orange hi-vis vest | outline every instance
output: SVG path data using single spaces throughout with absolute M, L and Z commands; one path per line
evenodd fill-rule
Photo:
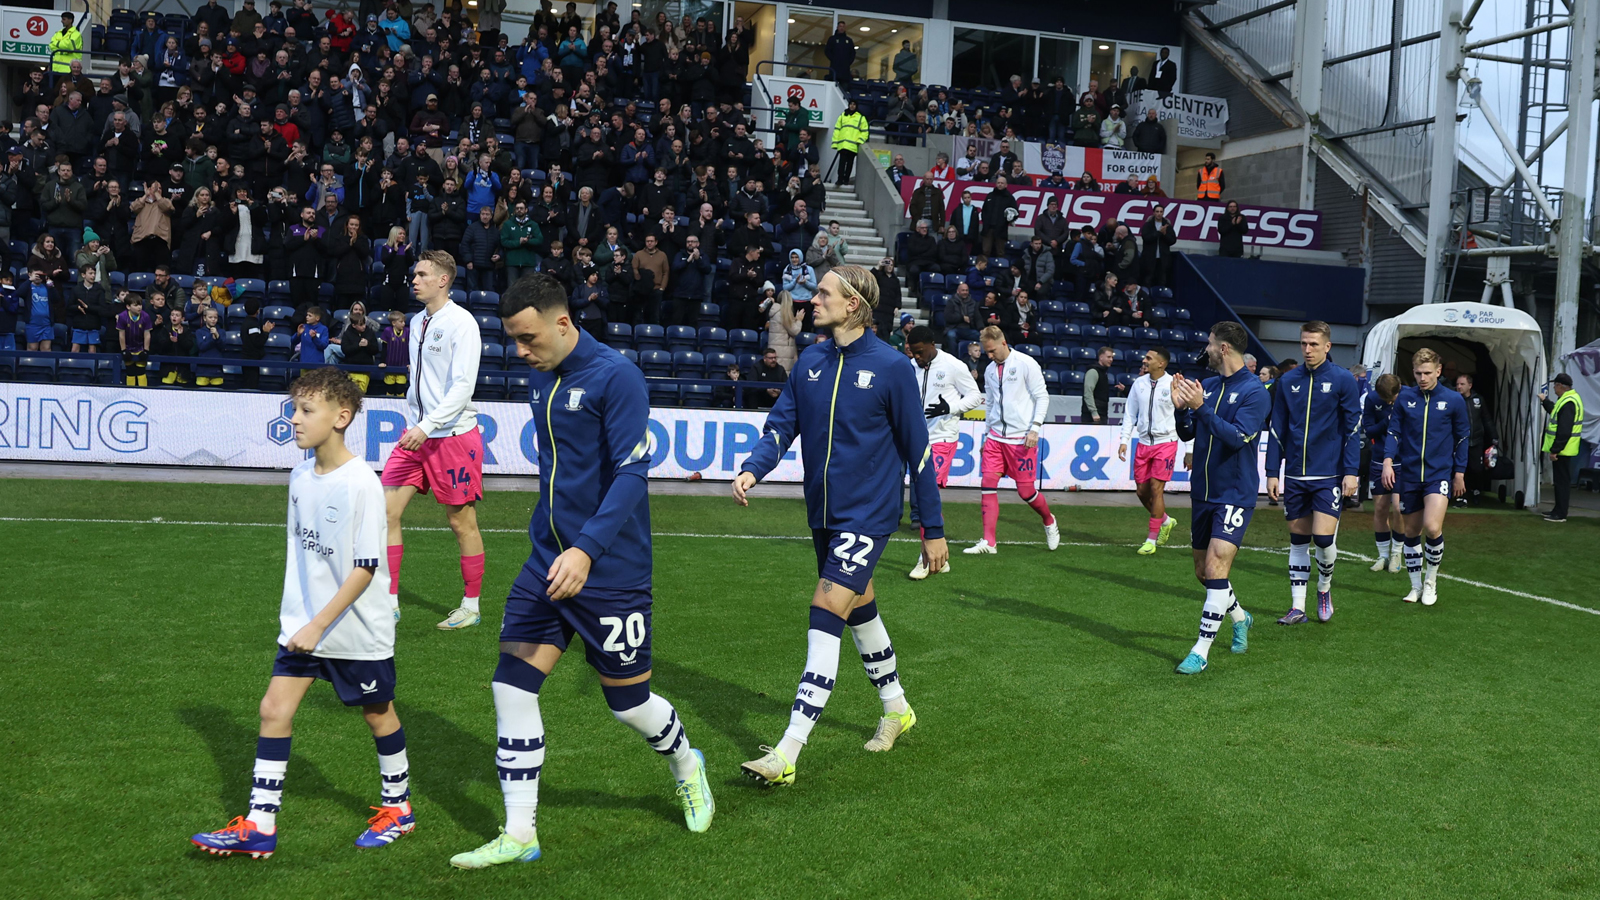
M 1209 170 L 1203 166 L 1199 170 L 1200 181 L 1198 186 L 1197 199 L 1215 201 L 1221 201 L 1221 189 L 1220 180 L 1223 168 L 1218 164 Z

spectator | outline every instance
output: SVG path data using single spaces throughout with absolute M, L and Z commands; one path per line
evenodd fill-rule
M 974 203 L 972 193 L 970 189 L 962 191 L 960 202 L 951 213 L 948 224 L 956 226 L 963 239 L 967 244 L 969 253 L 974 252 L 981 246 L 985 221 L 983 209 Z
M 1131 140 L 1135 149 L 1141 152 L 1153 154 L 1165 154 L 1167 141 L 1165 128 L 1161 124 L 1158 118 L 1158 111 L 1153 107 L 1145 110 L 1144 118 L 1132 129 Z
M 753 392 L 747 391 L 741 392 L 737 390 L 737 385 L 723 385 L 716 386 L 713 396 L 713 407 L 727 409 L 739 408 L 739 400 L 744 399 L 749 403 Z M 723 374 L 723 380 L 738 383 L 741 379 L 741 371 L 738 363 L 730 363 L 726 368 Z M 737 396 L 740 392 L 744 394 L 744 398 Z
M 326 361 L 325 353 L 329 345 L 329 329 L 321 323 L 326 313 L 318 306 L 312 306 L 306 312 L 306 321 L 297 327 L 293 348 L 294 353 L 304 367 L 325 365 Z
M 982 209 L 983 233 L 983 253 L 991 257 L 1005 256 L 1010 226 L 1018 214 L 1018 206 L 1015 198 L 1008 189 L 1008 181 L 1005 176 L 1000 176 L 984 201 Z
M 837 23 L 835 31 L 824 44 L 824 55 L 829 61 L 829 78 L 839 84 L 840 90 L 847 91 L 852 81 L 851 69 L 856 58 L 857 48 L 855 43 L 847 32 L 845 22 L 841 20 Z M 855 108 L 852 102 L 850 107 L 853 112 Z
M 493 210 L 491 206 L 483 206 L 478 210 L 477 221 L 467 228 L 460 242 L 460 258 L 467 271 L 468 291 L 499 291 L 496 269 L 502 260 L 501 245 L 501 233 L 495 229 L 492 222 Z
M 1170 57 L 1170 50 L 1163 46 L 1158 52 L 1158 57 L 1153 69 L 1151 85 L 1161 98 L 1165 98 L 1173 92 L 1177 78 L 1177 65 Z
M 762 287 L 765 280 L 758 248 L 752 245 L 746 248 L 744 258 L 734 261 L 728 276 L 727 298 L 731 327 L 741 328 L 756 327 L 759 323 L 758 307 L 762 296 Z
M 1108 115 L 1101 123 L 1099 136 L 1101 147 L 1108 149 L 1123 149 L 1126 141 L 1126 124 L 1122 117 L 1122 105 L 1113 103 L 1110 108 Z
M 1096 106 L 1093 98 L 1086 94 L 1081 100 L 1080 105 L 1073 118 L 1073 142 L 1076 147 L 1096 147 L 1100 146 L 1101 124 L 1102 118 Z M 1096 83 L 1091 82 L 1091 87 Z
M 406 242 L 406 230 L 398 224 L 390 228 L 388 238 L 379 251 L 379 264 L 382 270 L 381 297 L 387 309 L 404 310 L 410 303 L 409 283 L 410 272 L 418 260 L 419 250 L 415 245 Z
M 805 262 L 813 270 L 818 281 L 834 268 L 845 264 L 839 247 L 830 233 L 818 231 L 805 256 Z
M 865 116 L 859 112 L 857 101 L 850 99 L 847 108 L 836 120 L 833 127 L 832 147 L 836 152 L 838 168 L 835 185 L 841 187 L 850 182 L 856 155 L 869 138 L 870 126 Z M 846 69 L 844 83 L 848 84 L 848 69 Z M 854 45 L 851 41 L 851 57 L 854 53 Z M 844 25 L 840 22 L 841 32 Z M 845 41 L 850 40 L 846 34 Z
M 682 318 L 688 308 L 696 308 L 709 295 L 715 267 L 712 257 L 705 253 L 700 234 L 690 232 L 684 239 L 684 249 L 674 256 L 672 269 L 676 276 L 673 286 L 673 296 L 674 318 Z
M 409 363 L 409 335 L 405 316 L 400 310 L 392 309 L 388 316 L 389 322 L 379 335 L 384 351 L 384 359 L 379 365 L 386 370 L 383 381 L 390 391 L 396 393 L 405 393 Z
M 222 386 L 222 337 L 220 313 L 214 305 L 205 310 L 199 323 L 194 331 L 194 355 L 201 359 L 210 361 L 195 366 L 196 384 L 200 386 Z
M 1152 286 L 1168 286 L 1171 280 L 1172 248 L 1177 239 L 1173 224 L 1165 215 L 1165 207 L 1157 205 L 1141 227 L 1142 250 L 1140 267 L 1143 283 Z
M 1226 188 L 1225 177 L 1222 167 L 1217 163 L 1215 154 L 1209 152 L 1205 154 L 1203 164 L 1197 171 L 1196 179 L 1197 199 L 1205 201 L 1221 202 L 1223 192 Z
M 659 246 L 656 235 L 647 235 L 644 239 L 644 247 L 632 256 L 631 271 L 633 278 L 633 291 L 644 300 L 643 322 L 659 322 L 661 302 L 669 285 L 672 261 Z M 673 324 L 693 326 L 697 323 L 698 303 L 673 304 Z
M 960 357 L 969 370 L 980 392 L 985 390 L 984 377 L 987 368 L 988 360 L 980 344 L 976 339 L 967 343 L 965 356 Z
M 1063 253 L 1072 241 L 1072 232 L 1065 216 L 1061 214 L 1059 197 L 1051 194 L 1046 201 L 1046 211 L 1035 221 L 1034 236 L 1042 241 L 1057 257 L 1057 269 L 1063 261 Z
M 1119 288 L 1119 278 L 1114 272 L 1106 272 L 1102 280 L 1096 287 L 1089 299 L 1093 323 L 1108 327 L 1128 325 L 1128 311 L 1125 304 L 1125 296 Z
M 180 310 L 173 309 L 168 312 L 166 327 L 157 329 L 152 344 L 155 355 L 166 357 L 192 357 L 195 353 L 195 341 Z M 190 367 L 186 364 L 163 363 L 161 367 L 165 372 L 161 382 L 167 385 L 188 384 L 191 376 Z
M 124 301 L 124 311 L 118 314 L 115 325 L 118 335 L 119 350 L 122 354 L 125 385 L 143 387 L 148 385 L 146 368 L 154 324 L 150 315 L 143 310 L 143 298 L 136 294 L 129 294 Z
M 1081 192 L 1100 192 L 1100 184 L 1091 173 L 1085 171 L 1080 174 L 1078 179 L 1073 186 L 1073 190 Z
M 1065 85 L 1064 78 L 1059 76 L 1054 80 L 1053 88 L 1043 96 L 1043 114 L 1047 123 L 1047 135 L 1050 142 L 1065 143 L 1069 138 L 1069 133 L 1074 127 L 1074 93 Z
M 1136 274 L 1130 272 L 1122 285 L 1123 303 L 1128 313 L 1128 324 L 1135 328 L 1153 328 L 1149 311 L 1149 295 L 1139 286 Z
M 1089 424 L 1100 425 L 1107 425 L 1114 380 L 1110 373 L 1109 368 L 1115 357 L 1115 350 L 1110 347 L 1101 347 L 1098 352 L 1095 366 L 1088 370 L 1085 374 L 1082 398 L 1083 406 L 1083 417 Z
M 1044 298 L 1049 297 L 1055 277 L 1055 261 L 1054 254 L 1044 246 L 1042 237 L 1035 233 L 1028 246 L 1023 249 L 1020 260 L 1023 279 L 1018 286 L 1028 291 L 1033 296 Z
M 1455 389 L 1466 401 L 1469 429 L 1466 478 L 1467 495 L 1457 501 L 1457 505 L 1465 505 L 1469 498 L 1474 501 L 1488 488 L 1489 473 L 1485 465 L 1484 451 L 1489 446 L 1498 444 L 1498 438 L 1493 418 L 1485 405 L 1483 397 L 1474 392 L 1475 380 L 1471 374 L 1460 374 L 1455 380 Z
M 377 327 L 368 319 L 365 303 L 358 301 L 351 305 L 346 323 L 337 339 L 341 360 L 344 365 L 369 367 L 376 366 L 384 359 L 383 348 Z M 362 388 L 363 393 L 369 392 L 371 373 L 359 372 L 349 372 L 350 377 Z
M 329 271 L 326 278 L 334 284 L 334 309 L 347 309 L 356 301 L 367 296 L 367 270 L 372 257 L 370 240 L 362 234 L 362 222 L 357 215 L 349 215 L 344 221 L 342 228 L 332 230 L 322 238 L 322 252 L 328 261 Z
M 793 368 L 798 355 L 795 339 L 803 330 L 804 316 L 798 311 L 790 292 L 784 291 L 773 294 L 767 290 L 772 286 L 769 282 L 763 285 L 763 298 L 760 309 L 765 318 L 765 327 L 767 335 L 767 352 L 773 353 L 778 364 L 787 371 Z
M 72 63 L 81 63 L 83 44 L 82 33 L 74 26 L 75 18 L 73 12 L 63 12 L 60 17 L 61 27 L 51 38 L 48 45 L 51 62 L 51 72 L 58 74 L 72 73 Z
M 878 303 L 874 310 L 875 320 L 878 325 L 880 335 L 892 327 L 893 317 L 902 307 L 901 285 L 895 273 L 894 259 L 886 256 L 880 260 L 879 265 L 871 271 L 878 286 Z
M 913 231 L 907 238 L 905 262 L 907 269 L 907 282 L 912 295 L 922 301 L 921 276 L 923 272 L 940 272 L 939 242 L 930 232 L 930 222 L 926 219 L 918 219 Z M 927 304 L 923 301 L 922 305 L 926 308 Z
M 970 287 L 966 282 L 958 284 L 956 291 L 950 295 L 945 307 L 944 318 L 946 329 L 946 343 L 948 351 L 955 354 L 960 341 L 977 341 L 980 324 L 977 306 Z
M 1116 275 L 1120 282 L 1126 282 L 1130 276 L 1136 276 L 1139 265 L 1139 251 L 1137 242 L 1126 225 L 1115 224 L 1112 239 L 1104 244 L 1106 272 Z
M 1237 202 L 1230 200 L 1226 205 L 1219 227 L 1219 256 L 1237 258 L 1242 257 L 1244 252 L 1244 239 L 1252 232 L 1248 219 L 1241 213 Z
M 523 276 L 537 271 L 539 260 L 537 248 L 545 242 L 540 226 L 530 217 L 527 202 L 519 199 L 514 205 L 511 216 L 502 225 L 499 233 L 501 252 L 505 262 L 507 289 Z
M 1551 381 L 1551 388 L 1557 397 L 1553 402 L 1544 390 L 1539 391 L 1539 402 L 1548 415 L 1540 451 L 1550 456 L 1554 502 L 1552 510 L 1544 516 L 1545 521 L 1555 523 L 1565 522 L 1569 509 L 1569 500 L 1573 474 L 1573 462 L 1579 451 L 1583 419 L 1583 406 L 1581 398 L 1575 391 L 1571 375 L 1561 371 Z
M 946 226 L 944 238 L 938 242 L 937 249 L 939 270 L 945 275 L 963 274 L 969 266 L 969 244 L 963 238 L 954 223 Z
M 903 40 L 901 49 L 894 57 L 892 64 L 895 80 L 899 81 L 908 86 L 914 82 L 920 68 L 919 60 L 917 54 L 912 51 L 910 40 Z
M 754 397 L 754 408 L 770 409 L 781 394 L 789 372 L 779 363 L 776 349 L 770 346 L 764 351 L 761 359 L 754 368 L 751 381 L 771 385 L 764 389 L 749 391 Z
M 97 267 L 91 264 L 80 267 L 78 283 L 67 292 L 71 346 L 71 352 L 97 353 L 102 337 L 102 330 L 106 324 L 106 317 L 114 314 L 114 310 L 108 311 L 108 300 L 105 289 L 97 280 Z
M 57 245 L 55 236 L 51 234 L 42 234 L 31 249 L 28 261 L 28 269 L 37 269 L 43 272 L 48 281 L 56 285 L 62 285 L 68 283 L 67 262 Z

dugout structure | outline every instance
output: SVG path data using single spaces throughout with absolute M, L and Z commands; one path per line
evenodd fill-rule
M 1453 355 L 1460 361 L 1462 353 L 1477 355 L 1465 372 L 1492 366 L 1493 396 L 1493 414 L 1501 436 L 1501 449 L 1514 469 L 1514 490 L 1522 505 L 1532 508 L 1538 506 L 1541 458 L 1539 451 L 1544 419 L 1537 395 L 1549 379 L 1543 333 L 1533 317 L 1516 309 L 1471 302 L 1421 305 L 1376 324 L 1367 335 L 1363 359 L 1372 379 L 1385 372 L 1393 372 L 1406 384 L 1414 383 L 1409 364 L 1410 353 L 1427 338 L 1435 339 L 1448 367 Z M 1480 388 L 1486 379 L 1480 376 L 1475 379 Z

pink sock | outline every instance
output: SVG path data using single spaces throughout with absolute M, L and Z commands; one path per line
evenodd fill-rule
M 981 506 L 983 525 L 983 538 L 985 542 L 992 546 L 996 545 L 996 530 L 998 515 L 998 496 L 996 492 L 991 490 L 985 490 L 981 496 Z
M 401 566 L 404 554 L 404 544 L 392 544 L 387 546 L 387 551 L 390 573 L 390 594 L 397 596 L 399 591 Z
M 1043 495 L 1042 491 L 1036 490 L 1033 484 L 1019 485 L 1018 492 L 1020 497 L 1041 517 L 1043 524 L 1048 525 L 1054 524 L 1055 520 Z
M 1163 515 L 1162 517 L 1153 517 L 1149 519 L 1148 539 L 1153 541 L 1157 539 L 1165 518 Z
M 485 556 L 481 553 L 473 556 L 461 556 L 460 561 L 462 575 L 464 582 L 464 597 L 470 599 L 479 597 L 481 593 L 481 584 L 483 576 Z

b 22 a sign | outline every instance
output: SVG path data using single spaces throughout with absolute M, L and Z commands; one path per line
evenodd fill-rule
M 294 445 L 285 398 L 274 395 L 161 391 L 92 386 L 0 383 L 0 459 L 60 462 L 106 462 L 154 465 L 290 469 L 306 457 Z M 657 408 L 650 413 L 651 476 L 682 479 L 696 473 L 707 480 L 731 480 L 760 439 L 765 413 L 728 410 Z M 1131 446 L 1126 461 L 1117 460 L 1119 430 L 1113 426 L 1045 425 L 1039 447 L 1040 481 L 1047 490 L 1133 490 Z M 478 419 L 485 443 L 485 473 L 492 475 L 537 475 L 533 414 L 528 404 L 480 402 Z M 380 469 L 407 426 L 401 399 L 370 397 L 346 436 L 348 446 L 376 469 Z M 950 485 L 978 487 L 983 421 L 963 421 L 951 470 Z M 799 483 L 803 473 L 798 440 L 766 480 Z M 1170 490 L 1189 489 L 1181 454 Z

